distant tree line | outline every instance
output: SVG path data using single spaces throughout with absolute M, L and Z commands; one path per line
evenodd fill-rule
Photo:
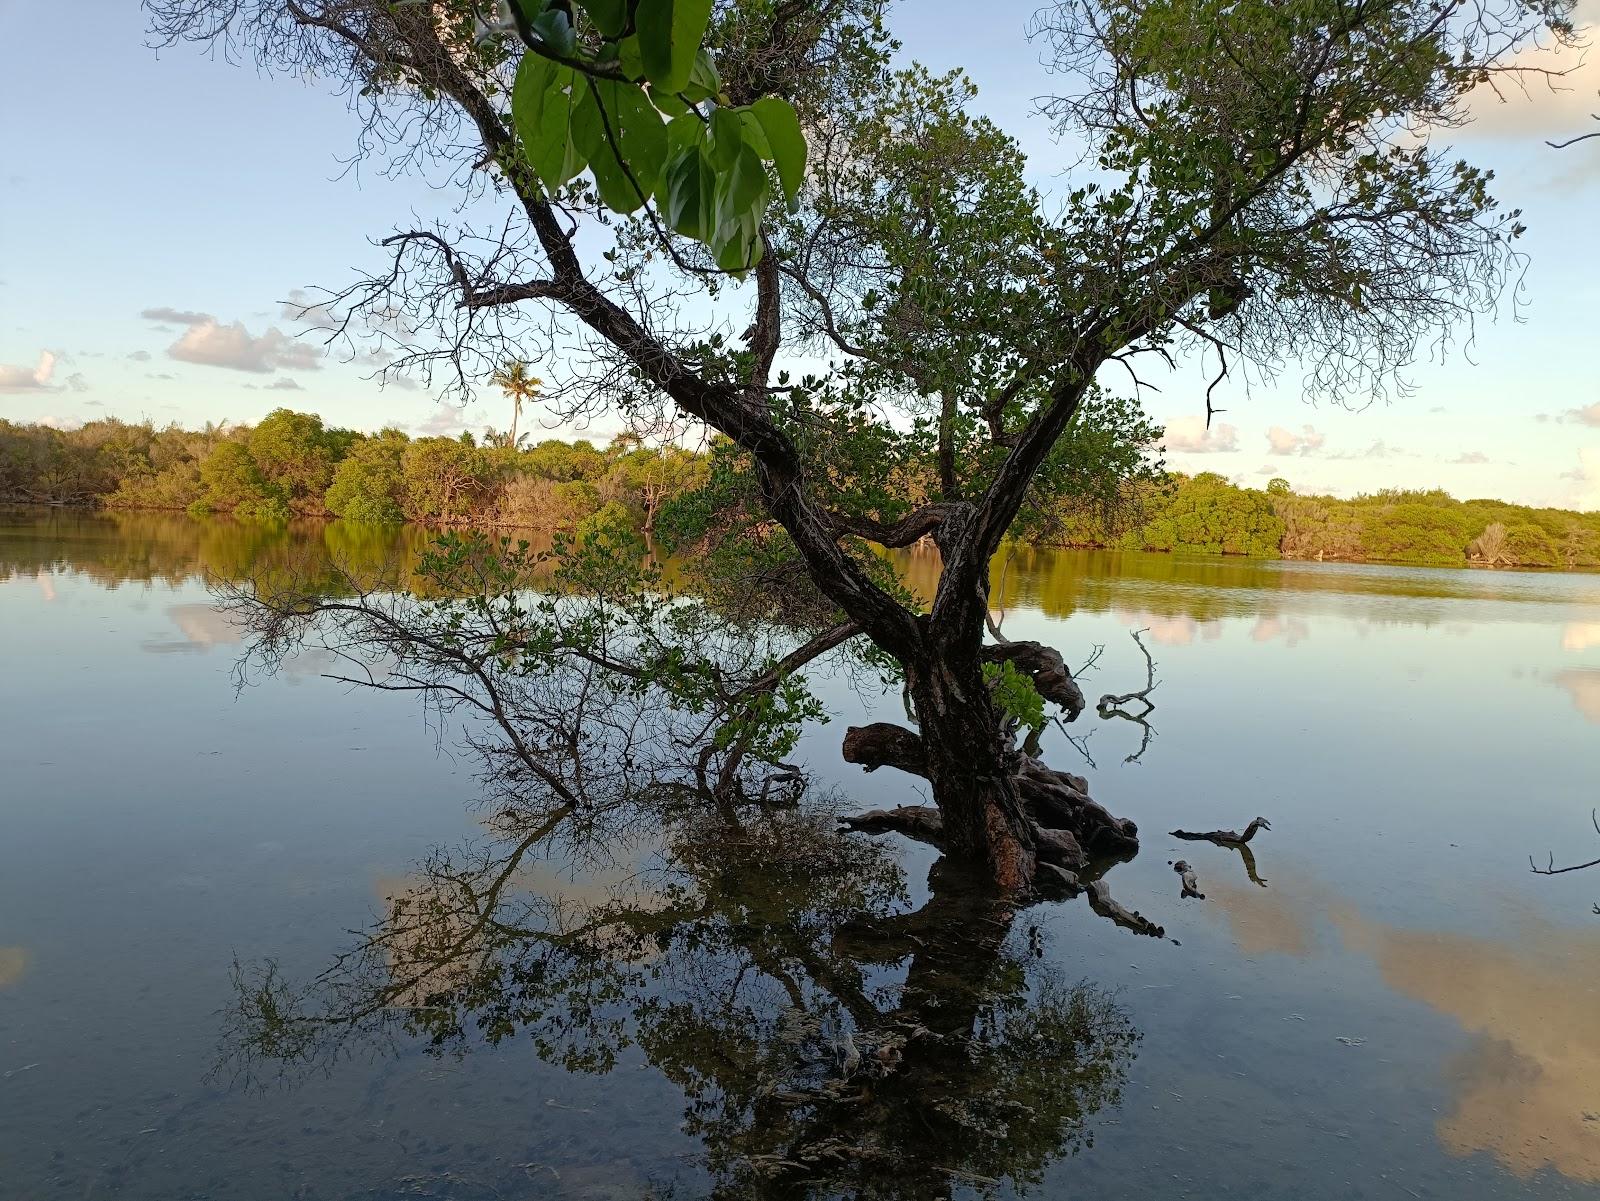
M 501 526 L 551 530 L 623 522 L 647 531 L 666 525 L 670 541 L 685 545 L 737 505 L 738 453 L 721 438 L 704 454 L 674 446 L 651 447 L 626 434 L 603 446 L 552 439 L 530 445 L 505 435 L 413 438 L 394 428 L 370 435 L 326 426 L 317 415 L 278 409 L 254 426 L 208 425 L 198 431 L 105 419 L 70 430 L 0 421 L 0 501 L 96 505 L 114 509 L 182 511 L 268 521 L 329 516 L 365 523 Z M 1013 531 L 1032 544 L 1273 558 L 1553 568 L 1600 568 L 1600 513 L 1526 507 L 1491 499 L 1458 500 L 1441 490 L 1385 490 L 1351 499 L 1295 493 L 1284 479 L 1273 479 L 1264 490 L 1241 487 L 1214 473 L 1186 475 L 1137 469 L 1135 461 L 1149 434 L 1135 415 L 1104 419 L 1128 459 L 1109 482 L 1079 480 L 1066 466 L 1051 491 L 1037 490 Z M 934 463 L 908 460 L 885 468 L 914 496 L 935 491 Z
M 1097 511 L 1045 513 L 1046 540 L 1059 545 L 1294 559 L 1386 562 L 1446 566 L 1469 565 L 1553 568 L 1600 568 L 1600 513 L 1529 507 L 1492 499 L 1457 500 L 1442 490 L 1387 489 L 1349 499 L 1295 493 L 1285 479 L 1273 479 L 1264 490 L 1237 486 L 1216 473 L 1201 473 L 1141 486 L 1133 508 L 1135 519 L 1109 522 Z
M 663 501 L 704 482 L 704 457 L 675 446 L 649 447 L 627 434 L 600 448 L 587 441 L 514 442 L 506 435 L 413 438 L 392 427 L 371 435 L 325 426 L 319 416 L 278 408 L 255 426 L 207 426 L 199 431 L 106 419 L 69 430 L 0 421 L 0 499 L 15 502 L 98 505 L 115 509 L 184 511 L 194 515 L 224 514 L 259 521 L 280 521 L 299 516 L 334 516 L 365 523 L 405 522 L 571 529 L 590 519 L 628 521 L 649 530 Z

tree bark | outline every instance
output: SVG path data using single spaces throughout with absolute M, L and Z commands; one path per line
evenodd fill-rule
M 927 660 L 907 675 L 919 724 L 925 772 L 943 819 L 945 852 L 959 860 L 989 863 L 995 887 L 1004 894 L 1020 894 L 1031 889 L 1035 859 L 1034 824 L 1029 818 L 1010 763 L 1014 755 L 982 674 L 977 638 L 968 646 L 936 641 Z

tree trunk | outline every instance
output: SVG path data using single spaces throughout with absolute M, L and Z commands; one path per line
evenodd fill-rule
M 996 888 L 1004 894 L 1021 894 L 1031 887 L 1035 860 L 1032 822 L 1028 818 L 1010 760 L 1014 757 L 982 674 L 976 638 L 969 647 L 947 641 L 935 642 L 927 659 L 909 671 L 910 689 L 920 728 L 925 774 L 943 820 L 943 844 L 946 854 L 959 861 L 986 865 Z

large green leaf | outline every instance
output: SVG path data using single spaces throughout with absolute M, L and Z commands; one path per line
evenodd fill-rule
M 613 38 L 619 35 L 625 26 L 627 13 L 627 0 L 577 0 L 578 5 L 586 12 L 596 27 L 604 37 Z
M 716 222 L 719 231 L 733 228 L 750 217 L 757 227 L 766 208 L 768 179 L 760 159 L 752 147 L 741 141 L 738 145 L 732 163 L 725 167 L 718 163 Z
M 702 142 L 682 145 L 668 157 L 658 195 L 668 224 L 679 233 L 702 242 L 710 242 L 716 227 L 716 199 L 717 175 Z
M 712 114 L 710 129 L 711 135 L 711 159 L 719 174 L 725 173 L 733 168 L 746 146 L 743 121 L 735 111 L 719 107 Z
M 705 34 L 713 0 L 640 0 L 634 18 L 645 75 L 654 87 L 669 93 L 677 93 L 686 87 L 693 73 L 696 57 Z
M 668 138 L 665 124 L 638 85 L 598 79 L 592 83 L 599 103 L 597 137 L 588 157 L 602 201 L 615 211 L 627 213 L 636 210 L 657 190 L 668 151 Z
M 791 208 L 795 206 L 805 173 L 807 148 L 795 110 L 788 102 L 775 97 L 761 97 L 750 106 L 750 110 L 760 123 L 786 198 Z
M 531 53 L 523 56 L 513 87 L 512 118 L 527 159 L 547 188 L 556 188 L 581 172 L 589 159 L 582 146 L 592 144 L 597 112 L 584 81 L 570 68 Z

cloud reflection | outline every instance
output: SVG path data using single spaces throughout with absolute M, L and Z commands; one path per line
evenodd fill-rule
M 1302 959 L 1315 951 L 1318 915 L 1327 915 L 1346 949 L 1373 961 L 1387 987 L 1454 1020 L 1474 1040 L 1443 1072 L 1453 1100 L 1435 1127 L 1440 1144 L 1454 1156 L 1489 1153 L 1507 1170 L 1524 1179 L 1549 1168 L 1576 1182 L 1600 1183 L 1600 1022 L 1595 1019 L 1600 992 L 1600 940 L 1590 931 L 1559 927 L 1533 917 L 1523 918 L 1513 936 L 1505 938 L 1398 928 L 1371 919 L 1318 884 L 1296 881 L 1282 872 L 1287 892 L 1273 883 L 1267 890 L 1218 880 L 1214 871 L 1205 882 L 1207 895 L 1228 922 L 1233 940 L 1244 955 L 1276 953 Z M 1595 672 L 1596 698 L 1600 700 L 1600 672 Z
M 1453 1018 L 1477 1040 L 1451 1067 L 1455 1106 L 1436 1126 L 1441 1143 L 1455 1156 L 1488 1151 L 1514 1174 L 1526 1178 L 1549 1166 L 1571 1179 L 1600 1183 L 1600 1024 L 1595 1021 L 1596 998 L 1600 998 L 1600 944 L 1592 933 L 1563 929 L 1530 918 L 1513 943 L 1463 935 L 1393 929 L 1346 910 L 1333 917 L 1348 947 L 1372 957 L 1388 986 Z
M 1582 715 L 1590 722 L 1600 725 L 1600 669 L 1567 669 L 1555 674 L 1554 681 L 1567 690 L 1574 704 Z
M 27 972 L 31 963 L 31 954 L 26 948 L 18 946 L 0 946 L 0 990 L 15 986 Z
M 1600 622 L 1573 622 L 1566 625 L 1563 630 L 1562 641 L 1562 649 L 1570 651 L 1581 651 L 1600 645 Z

